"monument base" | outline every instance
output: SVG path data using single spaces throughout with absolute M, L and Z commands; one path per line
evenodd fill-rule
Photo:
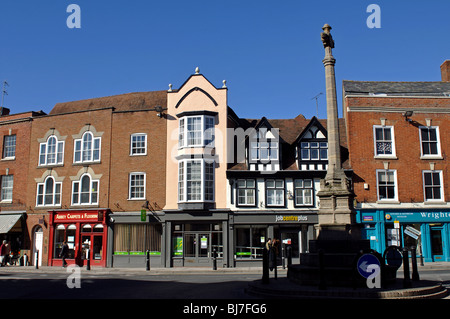
M 366 281 L 357 271 L 357 261 L 361 254 L 370 251 L 370 241 L 358 239 L 359 237 L 356 233 L 358 228 L 353 225 L 320 225 L 318 240 L 309 240 L 309 253 L 304 253 L 300 254 L 300 264 L 289 266 L 287 275 L 290 280 L 297 283 L 305 285 L 321 285 L 328 286 L 357 287 L 366 285 Z

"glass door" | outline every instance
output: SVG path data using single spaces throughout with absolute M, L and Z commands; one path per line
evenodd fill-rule
M 442 236 L 442 232 L 443 228 L 444 227 L 440 226 L 438 227 L 434 226 L 430 228 L 431 242 L 432 257 L 433 261 L 443 261 L 443 253 Z
M 190 263 L 196 264 L 203 263 L 209 263 L 210 261 L 211 242 L 209 233 L 184 233 L 184 256 L 185 262 Z

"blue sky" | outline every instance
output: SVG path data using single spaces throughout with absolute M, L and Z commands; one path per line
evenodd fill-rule
M 258 0 L 197 1 L 109 0 L 28 0 L 14 1 L 0 0 L 0 81 L 7 80 L 10 84 L 4 106 L 10 108 L 12 113 L 42 110 L 48 113 L 56 103 L 140 91 L 167 90 L 169 82 L 177 89 L 197 67 L 217 87 L 222 87 L 222 80 L 227 79 L 229 104 L 239 116 L 251 118 L 291 118 L 303 113 L 308 119 L 316 114 L 315 95 L 325 91 L 323 62 L 324 52 L 320 37 L 321 27 L 326 23 L 331 25 L 336 46 L 333 52 L 336 59 L 336 77 L 340 110 L 341 102 L 342 80 L 409 81 L 440 81 L 440 64 L 450 57 L 450 43 L 448 33 L 450 29 L 450 0 L 415 1 L 411 0 L 363 0 L 280 1 Z M 381 29 L 371 29 L 366 26 L 367 6 L 372 3 L 379 4 L 381 11 Z M 81 29 L 69 29 L 66 24 L 68 5 L 74 3 L 81 7 Z M 319 117 L 326 118 L 325 94 L 319 97 Z

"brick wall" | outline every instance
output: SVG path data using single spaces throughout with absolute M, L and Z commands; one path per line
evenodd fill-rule
M 435 170 L 442 170 L 444 183 L 444 198 L 448 201 L 450 194 L 448 181 L 449 177 L 447 158 L 450 148 L 450 133 L 449 126 L 450 122 L 448 113 L 435 113 L 431 110 L 425 114 L 426 108 L 450 108 L 450 99 L 442 98 L 432 98 L 346 97 L 344 103 L 347 121 L 347 132 L 351 166 L 355 173 L 354 186 L 357 202 L 377 202 L 377 192 L 376 169 L 384 169 L 386 161 L 391 169 L 397 170 L 398 192 L 399 202 L 415 203 L 414 202 L 424 202 L 422 170 L 430 170 L 430 163 L 435 163 Z M 373 125 L 381 125 L 381 118 L 385 118 L 385 125 L 394 127 L 396 155 L 397 159 L 374 159 L 374 146 Z M 431 126 L 439 126 L 440 140 L 442 159 L 421 159 L 421 151 L 419 131 L 419 126 L 426 126 L 426 119 L 432 119 Z M 380 112 L 370 111 L 369 107 L 393 107 L 402 109 L 395 112 Z M 404 109 L 417 110 L 411 118 L 411 122 L 407 121 L 402 114 Z M 358 106 L 367 107 L 367 112 L 347 112 L 347 106 L 353 107 Z M 369 184 L 369 189 L 364 189 L 364 183 Z

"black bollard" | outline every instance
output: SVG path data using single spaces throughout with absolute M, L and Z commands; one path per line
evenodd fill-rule
M 412 281 L 419 281 L 420 279 L 418 271 L 416 253 L 416 248 L 414 245 L 411 249 L 412 257 Z
M 409 267 L 409 251 L 407 248 L 403 248 L 403 259 L 404 273 L 403 288 L 409 288 L 411 287 L 411 283 Z
M 150 250 L 147 250 L 146 253 L 146 270 L 149 271 L 150 269 Z
M 292 264 L 292 249 L 291 245 L 288 245 L 286 249 L 287 258 L 287 262 L 288 266 Z
M 264 248 L 263 251 L 263 270 L 262 283 L 265 284 L 269 284 L 269 272 L 268 257 L 268 253 L 267 249 Z
M 213 270 L 217 270 L 217 252 L 215 247 L 213 250 Z

